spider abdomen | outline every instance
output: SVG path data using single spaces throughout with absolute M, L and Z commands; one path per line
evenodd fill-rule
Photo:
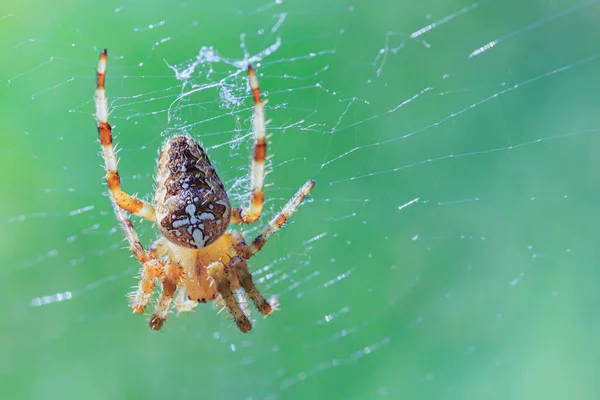
M 157 176 L 157 183 L 155 199 L 156 221 L 163 235 L 170 241 L 178 245 L 189 248 L 202 248 L 212 243 L 226 231 L 230 221 L 231 213 L 231 208 L 228 196 L 220 179 L 202 147 L 192 138 L 188 136 L 175 136 L 167 141 L 163 147 L 159 160 Z

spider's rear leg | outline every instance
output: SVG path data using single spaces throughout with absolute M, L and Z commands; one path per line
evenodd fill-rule
M 111 196 L 116 204 L 122 209 L 148 220 L 152 221 L 156 220 L 154 207 L 149 203 L 133 197 L 122 191 L 120 177 L 118 171 L 118 164 L 113 145 L 112 129 L 108 121 L 109 111 L 105 88 L 106 59 L 107 54 L 105 49 L 101 54 L 98 66 L 97 75 L 97 88 L 95 94 L 96 117 L 98 125 L 98 132 L 100 139 L 105 166 L 107 172 L 106 179 Z
M 228 276 L 232 272 L 227 270 L 226 266 L 221 262 L 217 261 L 210 264 L 207 268 L 208 274 L 212 277 L 223 300 L 226 306 L 230 312 L 239 329 L 244 333 L 251 331 L 252 325 L 248 318 L 244 313 L 239 304 L 232 290 L 230 280 Z

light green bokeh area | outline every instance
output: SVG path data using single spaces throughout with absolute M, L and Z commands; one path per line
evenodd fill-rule
M 0 197 L 0 301 L 5 313 L 0 330 L 0 397 L 4 399 L 121 399 L 126 398 L 339 399 L 589 399 L 598 398 L 599 360 L 598 273 L 599 131 L 600 5 L 595 2 L 343 1 L 221 2 L 25 2 L 0 6 L 0 109 L 3 116 Z M 109 48 L 107 87 L 125 191 L 151 194 L 157 152 L 165 138 L 182 125 L 203 143 L 237 205 L 244 198 L 250 150 L 251 97 L 229 109 L 218 87 L 195 91 L 176 101 L 179 94 L 237 72 L 234 66 L 220 62 L 208 78 L 206 64 L 198 66 L 184 88 L 169 66 L 187 66 L 204 46 L 213 46 L 223 58 L 242 61 L 241 39 L 252 56 L 274 44 L 279 37 L 282 45 L 256 65 L 270 118 L 272 170 L 267 179 L 264 225 L 307 178 L 316 178 L 315 190 L 285 228 L 250 263 L 265 294 L 278 294 L 282 309 L 267 319 L 258 318 L 252 332 L 242 336 L 226 317 L 205 304 L 189 314 L 171 317 L 161 332 L 151 332 L 143 316 L 131 316 L 126 299 L 138 268 L 125 246 L 105 193 L 93 112 L 94 73 L 100 49 Z M 69 292 L 72 299 L 32 308 L 33 299 Z M 134 220 L 145 245 L 157 237 L 152 225 Z M 240 70 L 235 93 L 248 96 L 244 72 Z M 468 54 L 495 39 L 496 46 L 470 59 Z M 412 40 L 409 34 L 437 21 L 433 29 Z M 251 238 L 259 229 L 247 227 L 243 231 Z

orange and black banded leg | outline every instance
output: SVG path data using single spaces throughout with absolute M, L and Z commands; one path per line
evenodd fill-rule
M 308 180 L 288 202 L 283 208 L 281 212 L 271 219 L 267 225 L 259 235 L 253 240 L 251 244 L 244 249 L 238 250 L 239 255 L 246 259 L 248 259 L 258 252 L 264 245 L 272 234 L 282 227 L 289 218 L 295 211 L 305 197 L 314 186 L 314 180 Z
M 260 96 L 260 91 L 257 77 L 252 67 L 248 66 L 249 83 L 252 90 L 254 105 L 254 110 L 253 127 L 254 137 L 253 154 L 250 171 L 251 179 L 251 187 L 250 204 L 245 207 L 232 209 L 231 222 L 235 224 L 244 224 L 253 222 L 259 219 L 261 214 L 264 201 L 264 193 L 263 189 L 265 172 L 265 164 L 267 144 L 266 139 L 265 105 Z
M 105 163 L 107 184 L 111 195 L 117 205 L 127 211 L 148 220 L 152 221 L 156 220 L 154 207 L 150 204 L 146 202 L 133 197 L 122 191 L 120 178 L 117 165 L 117 159 L 114 150 L 111 125 L 108 122 L 108 103 L 105 90 L 105 78 L 107 53 L 105 49 L 101 54 L 98 66 L 97 77 L 97 85 L 95 96 L 96 117 L 98 124 L 98 131 L 100 140 L 102 147 L 102 153 Z
M 231 272 L 226 269 L 225 265 L 221 262 L 212 262 L 207 268 L 207 272 L 213 279 L 225 305 L 230 312 L 238 328 L 244 333 L 249 332 L 253 326 L 241 308 L 234 294 L 231 286 L 230 279 L 228 276 Z

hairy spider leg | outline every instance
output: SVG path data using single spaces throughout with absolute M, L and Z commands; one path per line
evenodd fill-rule
M 183 274 L 183 267 L 179 264 L 171 262 L 168 263 L 159 259 L 168 252 L 168 241 L 163 236 L 156 240 L 146 252 L 143 248 L 131 222 L 127 217 L 123 210 L 113 203 L 116 216 L 121 225 L 132 252 L 136 258 L 142 265 L 139 278 L 139 283 L 135 291 L 130 294 L 130 306 L 134 313 L 142 313 L 150 300 L 155 287 L 155 279 L 159 279 L 162 283 L 162 292 L 150 323 L 151 327 L 156 330 L 160 328 L 166 319 L 172 300 L 173 296 L 179 285 Z
M 265 106 L 260 96 L 260 91 L 257 77 L 253 69 L 249 64 L 248 71 L 249 81 L 253 96 L 254 105 L 253 130 L 254 134 L 253 155 L 250 169 L 251 181 L 251 187 L 250 204 L 246 207 L 232 209 L 231 218 L 231 222 L 235 224 L 245 224 L 257 221 L 261 214 L 264 201 L 264 193 L 263 188 L 265 172 L 265 162 L 267 146 L 266 137 Z
M 155 310 L 149 323 L 150 327 L 154 330 L 159 330 L 167 318 L 174 295 L 181 281 L 184 271 L 183 267 L 181 265 L 174 263 L 170 263 L 165 266 L 166 273 L 162 282 L 162 291 L 161 296 L 156 305 Z
M 151 221 L 156 220 L 154 207 L 149 203 L 133 197 L 122 191 L 121 186 L 120 177 L 118 171 L 118 162 L 114 150 L 111 125 L 108 122 L 108 103 L 105 90 L 105 78 L 107 53 L 106 48 L 101 54 L 99 61 L 97 73 L 97 88 L 95 94 L 95 103 L 96 111 L 95 116 L 98 123 L 98 131 L 102 148 L 102 153 L 105 163 L 105 167 L 107 172 L 106 179 L 111 196 L 116 204 L 123 209 L 138 216 Z
M 273 311 L 271 306 L 256 287 L 251 274 L 248 268 L 247 261 L 243 258 L 239 256 L 231 258 L 231 266 L 237 277 L 240 285 L 258 310 L 264 315 L 269 315 Z M 234 246 L 236 253 L 243 254 L 244 250 L 247 246 L 245 240 L 241 234 L 237 232 L 231 234 L 235 241 Z
M 231 243 L 237 255 L 230 260 L 226 268 L 222 262 L 212 263 L 207 269 L 209 274 L 217 284 L 217 289 L 221 295 L 226 306 L 233 316 L 236 323 L 242 332 L 248 332 L 252 327 L 246 316 L 241 309 L 231 290 L 231 281 L 235 277 L 255 306 L 264 315 L 269 315 L 274 310 L 266 299 L 262 296 L 256 287 L 247 265 L 247 260 L 257 253 L 264 245 L 272 234 L 282 227 L 289 217 L 294 213 L 301 202 L 314 186 L 314 180 L 308 180 L 288 202 L 279 214 L 275 216 L 248 247 L 242 235 L 238 233 L 231 233 Z
M 243 258 L 248 259 L 257 253 L 265 244 L 271 235 L 282 227 L 284 224 L 295 211 L 301 202 L 314 186 L 315 181 L 311 179 L 304 184 L 299 190 L 288 202 L 283 208 L 281 212 L 271 219 L 260 234 L 259 234 L 245 250 L 240 249 L 240 254 Z
M 145 251 L 131 222 L 127 217 L 124 211 L 116 205 L 111 198 L 116 217 L 121 226 L 132 253 L 142 266 L 140 273 L 138 286 L 136 290 L 129 295 L 130 299 L 130 305 L 134 313 L 141 313 L 149 301 L 155 285 L 154 278 L 163 279 L 165 262 L 157 259 L 164 255 L 167 251 L 166 240 L 162 237 L 153 244 L 148 252 Z
M 240 330 L 245 333 L 251 330 L 252 325 L 248 318 L 244 313 L 234 295 L 230 281 L 232 272 L 229 265 L 226 267 L 221 261 L 217 261 L 210 264 L 207 268 L 208 274 L 212 277 L 223 300 L 226 306 L 229 310 Z

